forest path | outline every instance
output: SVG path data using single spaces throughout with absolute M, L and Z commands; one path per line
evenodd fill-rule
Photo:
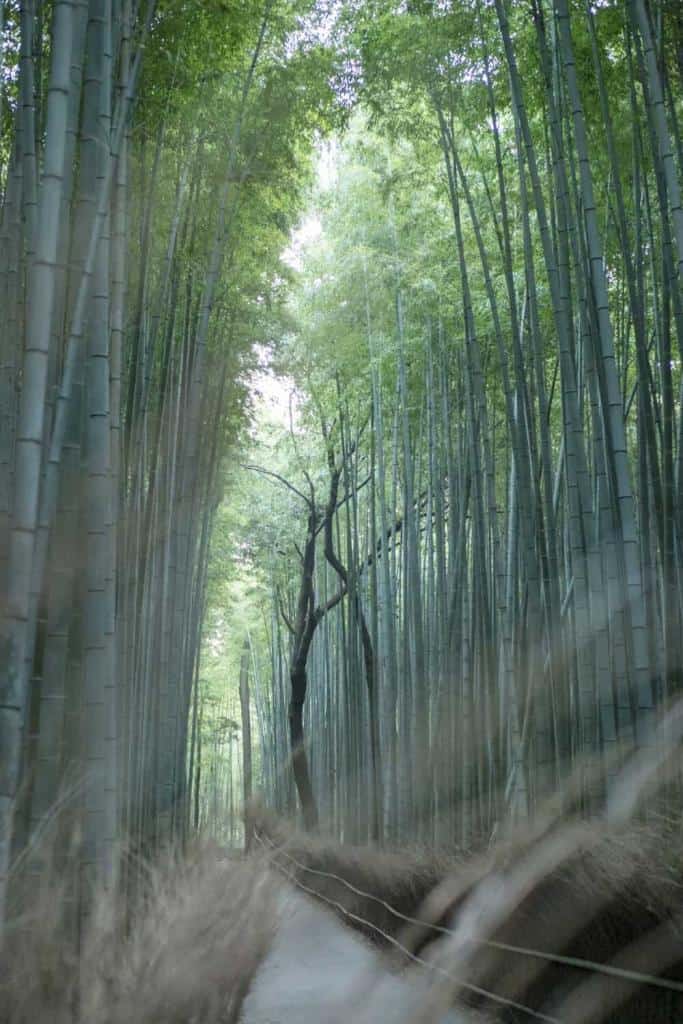
M 279 912 L 279 926 L 270 951 L 258 973 L 244 1005 L 242 1024 L 348 1024 L 408 1024 L 413 1019 L 429 984 L 427 974 L 412 969 L 409 976 L 392 974 L 383 963 L 378 953 L 359 935 L 344 927 L 333 914 L 288 886 L 283 892 Z M 442 1024 L 466 1024 L 465 1017 L 451 1012 L 442 1018 Z

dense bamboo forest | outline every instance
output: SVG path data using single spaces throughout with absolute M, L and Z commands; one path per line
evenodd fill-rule
M 529 827 L 559 793 L 588 821 L 612 805 L 627 755 L 657 762 L 661 786 L 646 812 L 680 818 L 683 776 L 669 755 L 680 728 L 669 715 L 683 687 L 683 10 L 671 0 L 0 0 L 0 919 L 11 931 L 24 888 L 69 865 L 67 914 L 84 944 L 95 885 L 135 903 L 148 862 L 207 838 L 233 851 L 260 838 L 254 818 L 270 812 L 345 845 L 476 852 L 513 827 Z
M 329 134 L 319 148 L 317 178 L 286 259 L 294 272 L 282 335 L 257 379 L 248 454 L 227 469 L 227 491 L 216 520 L 199 695 L 207 776 L 196 789 L 196 813 L 209 827 L 234 829 L 241 791 L 240 744 L 251 762 L 244 772 L 279 810 L 323 823 L 342 839 L 470 844 L 489 838 L 504 820 L 529 817 L 569 778 L 587 815 L 602 804 L 623 745 L 650 746 L 660 713 L 678 694 L 681 682 L 680 519 L 682 226 L 680 200 L 681 20 L 677 7 L 629 4 L 532 5 L 362 5 L 334 26 L 347 52 L 344 85 L 355 97 L 344 131 Z M 239 677 L 248 678 L 256 733 L 250 740 L 237 695 Z

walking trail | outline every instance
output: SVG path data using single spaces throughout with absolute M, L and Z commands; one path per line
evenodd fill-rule
M 259 971 L 244 1006 L 242 1024 L 406 1024 L 418 1019 L 417 1012 L 429 987 L 428 973 L 412 967 L 409 975 L 392 973 L 372 946 L 356 933 L 344 927 L 334 914 L 295 890 L 287 887 L 280 900 L 278 928 L 270 951 Z M 450 1012 L 441 1019 L 441 1024 L 468 1024 L 464 1015 Z

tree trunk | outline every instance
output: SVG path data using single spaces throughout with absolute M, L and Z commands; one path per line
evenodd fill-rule
M 318 813 L 311 781 L 307 755 L 304 743 L 303 713 L 307 682 L 306 666 L 296 662 L 290 670 L 291 696 L 288 713 L 293 774 L 302 809 L 306 829 L 313 830 L 318 826 Z
M 248 811 L 252 793 L 252 755 L 250 709 L 249 672 L 250 646 L 248 638 L 245 638 L 241 657 L 239 684 L 242 730 L 243 791 L 245 818 L 245 848 L 249 849 L 251 837 L 248 821 Z

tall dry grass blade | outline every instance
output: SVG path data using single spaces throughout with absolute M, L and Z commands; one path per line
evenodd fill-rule
M 103 890 L 94 893 L 87 921 L 77 921 L 71 912 L 70 886 L 80 881 L 72 875 L 53 873 L 49 881 L 39 884 L 31 899 L 24 893 L 22 910 L 12 924 L 0 987 L 0 1023 L 5 1024 L 224 1024 L 236 1024 L 247 990 L 268 949 L 275 927 L 276 880 L 258 857 L 247 862 L 217 859 L 215 851 L 201 848 L 183 863 L 171 856 L 165 865 L 149 870 L 129 919 L 114 893 Z

